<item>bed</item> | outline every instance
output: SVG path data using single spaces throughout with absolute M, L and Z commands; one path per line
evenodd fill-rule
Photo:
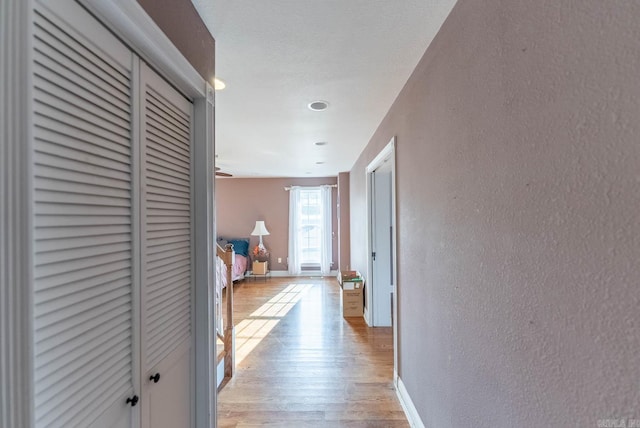
M 215 301 L 217 317 L 215 325 L 219 339 L 223 338 L 225 334 L 225 324 L 224 309 L 222 304 L 223 291 L 227 286 L 230 278 L 232 283 L 238 280 L 244 279 L 249 263 L 249 238 L 233 239 L 227 239 L 220 237 L 217 240 L 217 247 L 215 257 L 215 266 L 216 272 L 215 279 Z M 234 252 L 231 252 L 227 244 L 232 244 Z M 228 268 L 227 264 L 231 264 L 231 272 L 228 272 Z M 229 287 L 229 290 L 233 291 L 233 287 Z
M 217 242 L 217 249 L 215 257 L 216 280 L 215 283 L 215 296 L 218 318 L 216 327 L 219 333 L 223 334 L 224 325 L 222 301 L 222 293 L 228 284 L 228 274 L 226 260 L 232 260 L 231 281 L 233 282 L 244 279 L 249 263 L 249 238 L 229 239 L 218 237 Z M 227 244 L 232 244 L 234 252 L 232 257 L 230 253 L 225 251 L 227 248 Z
M 225 379 L 233 376 L 234 358 L 234 340 L 235 336 L 233 322 L 233 282 L 244 278 L 249 264 L 249 238 L 233 239 L 226 239 L 218 236 L 215 256 L 216 279 L 215 284 L 215 305 L 216 319 L 215 323 L 216 335 L 216 351 L 218 363 L 217 370 L 223 370 Z M 223 291 L 226 287 L 226 308 L 223 307 Z
M 249 238 L 228 238 L 218 237 L 217 244 L 224 249 L 227 244 L 232 244 L 234 249 L 235 255 L 232 272 L 232 281 L 236 281 L 244 278 L 249 265 Z M 216 269 L 218 269 L 218 277 L 223 278 L 222 288 L 226 287 L 226 268 L 223 261 L 218 257 L 216 257 Z

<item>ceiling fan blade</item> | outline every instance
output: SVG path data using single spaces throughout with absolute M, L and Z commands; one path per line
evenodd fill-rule
M 223 177 L 232 177 L 233 175 L 228 173 L 216 171 L 215 174 L 216 176 Z

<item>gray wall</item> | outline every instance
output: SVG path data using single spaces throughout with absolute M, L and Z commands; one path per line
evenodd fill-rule
M 397 134 L 398 251 L 400 376 L 427 427 L 595 426 L 600 418 L 640 418 L 640 24 L 640 2 L 591 0 L 550 2 L 519 0 L 460 0 L 350 173 L 352 267 L 366 271 L 365 232 L 361 219 L 366 217 L 364 168 L 390 139 Z

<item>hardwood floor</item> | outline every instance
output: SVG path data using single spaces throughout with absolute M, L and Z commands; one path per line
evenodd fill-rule
M 340 308 L 340 288 L 335 279 L 305 278 L 272 278 L 265 282 L 248 279 L 235 285 L 234 292 L 237 356 L 236 374 L 218 395 L 218 427 L 409 427 L 393 388 L 393 345 L 391 328 L 368 328 L 362 318 L 343 319 Z

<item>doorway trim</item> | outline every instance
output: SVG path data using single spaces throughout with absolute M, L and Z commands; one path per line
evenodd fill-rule
M 372 278 L 373 267 L 371 253 L 372 255 L 372 235 L 373 231 L 372 216 L 373 207 L 372 182 L 372 178 L 373 172 L 383 164 L 388 158 L 391 162 L 391 218 L 392 234 L 391 238 L 392 262 L 393 297 L 392 316 L 393 336 L 394 358 L 394 381 L 397 376 L 397 365 L 398 361 L 397 352 L 397 311 L 398 307 L 397 300 L 397 238 L 396 205 L 396 155 L 395 151 L 396 141 L 395 135 L 389 142 L 368 165 L 366 168 L 366 198 L 367 214 L 366 218 L 367 244 L 367 274 L 366 278 Z M 365 320 L 369 326 L 374 325 L 375 314 L 370 310 L 372 298 L 372 287 L 365 287 L 365 292 L 367 305 L 364 311 Z
M 31 299 L 33 278 L 32 264 L 33 258 L 30 243 L 32 239 L 33 222 L 32 185 L 31 172 L 32 155 L 28 143 L 31 139 L 31 45 L 33 0 L 0 0 L 0 73 L 3 77 L 0 81 L 0 154 L 0 194 L 0 274 L 0 379 L 0 400 L 2 407 L 0 414 L 0 426 L 30 427 L 34 425 L 32 406 L 34 390 L 32 386 L 33 350 L 31 337 L 32 323 Z

